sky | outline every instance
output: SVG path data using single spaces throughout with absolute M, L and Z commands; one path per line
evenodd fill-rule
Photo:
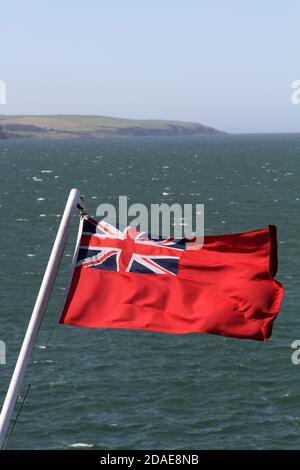
M 300 0 L 252 0 L 248 2 L 238 0 L 68 0 L 0 0 L 0 79 L 6 83 L 6 104 L 0 104 L 0 114 L 87 114 L 146 119 L 165 119 L 195 121 L 230 132 L 242 133 L 263 132 L 300 132 L 300 105 L 291 103 L 292 82 L 300 79 Z

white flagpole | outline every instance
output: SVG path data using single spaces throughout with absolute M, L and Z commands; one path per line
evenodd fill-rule
M 36 338 L 38 334 L 47 306 L 54 284 L 66 243 L 68 238 L 72 217 L 78 204 L 81 205 L 80 198 L 80 191 L 77 189 L 71 189 L 61 221 L 48 263 L 41 285 L 31 317 L 17 361 L 0 415 L 0 449 L 2 449 L 5 442 L 5 438 L 16 400 L 18 396 L 22 382 Z

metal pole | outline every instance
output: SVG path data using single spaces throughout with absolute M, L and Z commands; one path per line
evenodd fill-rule
M 13 374 L 0 415 L 0 449 L 2 449 L 4 444 L 7 431 L 16 401 L 35 341 L 39 331 L 47 306 L 54 284 L 64 250 L 68 237 L 72 217 L 77 206 L 81 209 L 80 196 L 80 191 L 77 189 L 71 189 L 57 234 L 47 266 L 30 320 Z

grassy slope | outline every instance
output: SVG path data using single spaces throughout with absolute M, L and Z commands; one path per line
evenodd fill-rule
M 63 115 L 44 115 L 39 116 L 35 115 L 29 116 L 6 116 L 2 115 L 0 118 L 0 126 L 13 125 L 31 125 L 47 130 L 52 129 L 58 132 L 70 132 L 73 134 L 80 133 L 113 134 L 122 129 L 131 128 L 153 130 L 169 130 L 173 126 L 180 129 L 185 130 L 191 129 L 199 131 L 199 135 L 201 133 L 219 132 L 214 129 L 210 128 L 199 123 L 178 121 L 158 120 L 139 120 L 118 118 L 102 116 Z

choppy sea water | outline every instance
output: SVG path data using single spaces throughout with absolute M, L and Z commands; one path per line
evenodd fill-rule
M 70 448 L 119 449 L 297 449 L 300 444 L 300 367 L 291 363 L 291 343 L 300 337 L 299 273 L 300 143 L 300 135 L 223 136 L 202 138 L 44 141 L 21 140 L 0 142 L 0 338 L 7 344 L 7 365 L 0 365 L 0 399 L 3 400 L 32 309 L 69 190 L 78 186 L 86 200 L 91 216 L 102 201 L 117 204 L 119 195 L 129 195 L 129 202 L 157 203 L 162 202 L 205 203 L 205 233 L 232 233 L 264 227 L 270 223 L 277 225 L 279 242 L 279 269 L 277 277 L 285 286 L 285 296 L 281 312 L 275 324 L 272 339 L 267 343 L 230 339 L 205 334 L 173 335 L 139 331 L 83 329 L 55 324 L 63 299 L 77 226 L 75 217 L 71 236 L 56 284 L 22 389 L 23 396 L 31 380 L 31 388 L 8 445 L 9 449 L 59 449 Z

